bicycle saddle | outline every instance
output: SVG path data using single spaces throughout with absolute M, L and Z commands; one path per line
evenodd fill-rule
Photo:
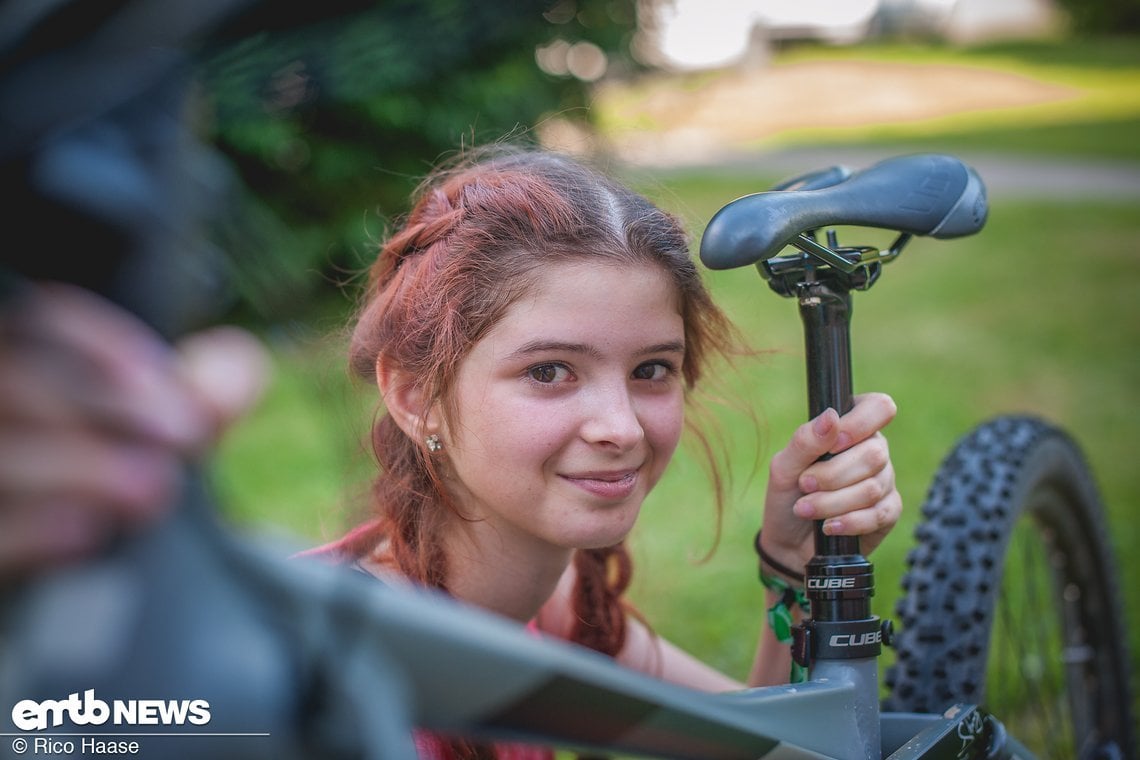
M 800 234 L 825 227 L 843 225 L 888 229 L 908 234 L 946 239 L 973 234 L 984 226 L 988 210 L 984 185 L 974 170 L 955 157 L 936 154 L 919 154 L 888 159 L 848 176 L 841 170 L 825 170 L 804 176 L 816 181 L 785 183 L 784 188 L 745 196 L 724 205 L 711 219 L 700 242 L 700 260 L 711 269 L 730 269 L 771 259 Z

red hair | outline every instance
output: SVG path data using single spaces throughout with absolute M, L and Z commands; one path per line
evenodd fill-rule
M 638 194 L 574 159 L 543 151 L 499 146 L 470 154 L 454 167 L 442 169 L 421 186 L 406 220 L 383 245 L 374 265 L 350 343 L 350 368 L 363 378 L 374 380 L 378 358 L 414 379 L 427 406 L 438 403 L 450 422 L 459 416 L 450 392 L 461 361 L 549 263 L 582 260 L 661 267 L 676 286 L 684 324 L 686 350 L 682 374 L 687 394 L 701 378 L 713 354 L 729 355 L 736 344 L 729 321 L 713 303 L 691 258 L 687 237 L 679 221 Z M 436 465 L 419 441 L 411 441 L 387 414 L 380 414 L 372 430 L 372 446 L 380 468 L 371 490 L 372 520 L 339 541 L 339 550 L 359 559 L 383 545 L 385 555 L 399 572 L 421 583 L 447 590 L 449 565 L 439 536 L 452 505 Z M 624 543 L 609 548 L 575 552 L 578 583 L 573 600 L 578 623 L 573 640 L 612 656 L 624 644 L 627 607 L 622 596 L 630 581 L 631 563 Z M 713 467 L 719 513 L 722 485 Z M 710 447 L 697 432 L 707 454 Z

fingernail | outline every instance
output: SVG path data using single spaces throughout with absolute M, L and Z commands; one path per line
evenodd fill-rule
M 801 499 L 793 505 L 793 513 L 798 517 L 802 519 L 812 519 L 816 513 L 815 507 L 810 501 Z
M 843 530 L 843 525 L 841 520 L 837 519 L 831 519 L 823 523 L 823 530 L 825 534 L 832 535 L 841 535 Z
M 834 417 L 830 408 L 819 415 L 813 423 L 813 430 L 817 436 L 824 437 L 830 433 L 834 425 Z
M 814 492 L 819 490 L 819 485 L 817 480 L 814 476 L 806 475 L 801 478 L 800 485 L 800 490 L 805 494 Z

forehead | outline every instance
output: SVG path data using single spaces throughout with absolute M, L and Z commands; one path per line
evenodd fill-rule
M 642 332 L 655 326 L 650 323 L 655 319 L 664 322 L 658 329 L 683 330 L 680 292 L 664 268 L 651 264 L 567 262 L 553 265 L 540 270 L 520 297 L 513 302 L 494 332 L 499 332 L 500 328 L 523 327 L 528 323 L 540 322 L 584 326 L 601 323 L 610 329 L 623 324 L 631 332 Z

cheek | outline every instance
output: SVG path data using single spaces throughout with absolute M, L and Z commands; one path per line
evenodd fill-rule
M 456 426 L 462 447 L 469 453 L 494 463 L 496 467 L 509 466 L 522 460 L 543 459 L 565 446 L 567 440 L 573 437 L 576 428 L 572 412 L 557 405 L 535 403 L 513 397 L 503 398 L 485 396 L 480 399 L 477 406 L 471 407 L 474 411 L 465 417 L 465 424 Z
M 675 451 L 680 440 L 684 426 L 684 405 L 681 396 L 663 400 L 651 408 L 645 418 L 645 427 L 646 435 L 655 452 L 658 468 L 663 470 Z

